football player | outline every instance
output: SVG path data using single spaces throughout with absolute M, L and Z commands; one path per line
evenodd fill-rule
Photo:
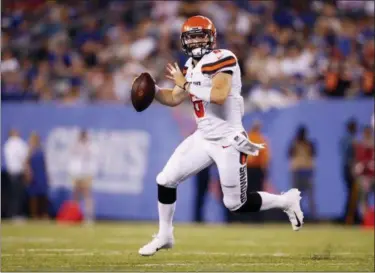
M 152 255 L 162 249 L 172 248 L 174 244 L 173 228 L 172 224 L 176 203 L 176 187 L 187 178 L 214 163 L 218 166 L 225 207 L 235 213 L 245 213 L 278 208 L 284 210 L 289 217 L 293 230 L 299 230 L 303 223 L 303 214 L 300 207 L 300 193 L 296 188 L 280 195 L 271 194 L 266 192 L 257 192 L 247 193 L 247 176 L 246 167 L 247 155 L 256 156 L 264 146 L 249 141 L 242 124 L 242 117 L 244 113 L 244 106 L 241 94 L 241 74 L 237 58 L 231 51 L 223 49 L 215 49 L 216 31 L 214 24 L 208 18 L 201 16 L 192 16 L 182 25 L 181 41 L 184 52 L 190 57 L 181 71 L 176 63 L 167 67 L 168 78 L 174 81 L 175 85 L 173 89 L 166 89 L 157 87 L 156 99 L 162 104 L 169 106 L 177 106 L 186 99 L 190 98 L 194 109 L 197 126 L 197 130 L 180 144 L 156 179 L 158 186 L 158 197 L 159 231 L 152 241 L 139 249 L 139 254 L 145 256 Z

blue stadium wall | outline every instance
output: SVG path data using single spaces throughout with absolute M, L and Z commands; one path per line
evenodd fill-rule
M 137 113 L 127 106 L 99 104 L 90 105 L 63 106 L 55 104 L 1 103 L 1 142 L 3 146 L 10 128 L 17 128 L 26 139 L 32 131 L 36 131 L 41 135 L 45 149 L 51 188 L 50 195 L 55 211 L 62 201 L 69 197 L 71 183 L 66 167 L 69 160 L 68 148 L 76 136 L 79 128 L 86 128 L 99 147 L 100 152 L 98 173 L 94 182 L 97 218 L 136 220 L 157 220 L 157 190 L 155 178 L 179 143 L 184 139 L 171 109 L 154 105 L 143 113 Z M 345 120 L 354 116 L 363 125 L 370 123 L 370 118 L 373 111 L 373 100 L 361 100 L 359 101 L 305 101 L 293 107 L 282 110 L 275 110 L 265 113 L 252 113 L 244 117 L 245 129 L 249 128 L 254 118 L 261 119 L 264 125 L 263 129 L 270 143 L 271 149 L 270 182 L 277 192 L 286 191 L 290 186 L 290 175 L 288 171 L 287 151 L 296 129 L 302 123 L 307 126 L 311 137 L 317 145 L 318 152 L 316 165 L 315 190 L 318 216 L 324 218 L 334 218 L 341 214 L 345 197 L 344 184 L 341 176 L 339 139 L 345 131 Z M 190 222 L 193 218 L 193 205 L 195 186 L 193 179 L 189 179 L 179 186 L 176 221 Z M 205 216 L 209 222 L 223 222 L 222 203 L 211 194 L 208 198 L 208 203 L 205 209 Z

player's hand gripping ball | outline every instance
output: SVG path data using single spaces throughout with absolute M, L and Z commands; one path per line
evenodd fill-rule
M 156 91 L 155 82 L 151 75 L 148 73 L 143 73 L 139 76 L 133 81 L 131 93 L 131 99 L 133 106 L 137 112 L 141 112 L 148 108 L 151 104 L 152 103 L 155 96 Z

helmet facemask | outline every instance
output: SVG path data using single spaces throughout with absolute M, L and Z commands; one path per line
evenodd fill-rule
M 182 47 L 185 53 L 189 56 L 195 59 L 200 59 L 206 54 L 212 51 L 214 43 L 214 36 L 211 30 L 206 30 L 199 29 L 195 30 L 191 30 L 186 32 L 181 33 L 181 39 Z

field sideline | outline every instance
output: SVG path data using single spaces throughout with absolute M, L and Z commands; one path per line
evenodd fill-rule
M 213 225 L 175 225 L 176 245 L 174 249 L 160 252 L 151 257 L 140 257 L 137 252 L 139 247 L 148 241 L 156 230 L 156 224 L 142 223 L 98 223 L 91 227 L 79 226 L 64 226 L 46 222 L 29 222 L 18 226 L 3 220 L 1 232 L 2 249 L 1 258 L 1 271 L 194 271 L 368 271 L 374 271 L 374 230 L 363 230 L 359 228 L 348 228 L 326 225 L 306 225 L 300 232 L 292 232 L 290 225 L 233 225 L 229 226 Z

